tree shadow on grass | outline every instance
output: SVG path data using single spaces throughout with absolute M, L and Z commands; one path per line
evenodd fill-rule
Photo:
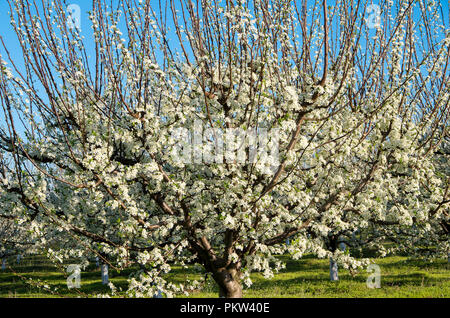
M 312 284 L 317 285 L 327 283 L 329 282 L 329 277 L 326 273 L 322 275 L 318 274 L 313 276 L 306 277 L 304 276 L 300 276 L 291 278 L 281 279 L 276 277 L 269 279 L 264 279 L 263 277 L 259 277 L 255 279 L 251 289 L 261 289 L 261 290 L 273 287 L 274 286 L 286 288 L 289 288 L 295 285 L 302 284 L 310 285 Z
M 45 282 L 43 279 L 42 283 L 49 285 L 54 294 L 44 289 L 34 286 L 19 278 L 15 278 L 9 281 L 7 285 L 0 286 L 0 294 L 1 294 L 7 297 L 9 295 L 13 296 L 17 294 L 42 294 L 48 296 L 64 296 L 73 297 L 82 296 L 80 297 L 88 296 L 92 296 L 97 294 L 108 293 L 111 291 L 109 286 L 102 284 L 101 280 L 88 282 L 81 280 L 81 286 L 77 289 L 75 288 L 69 289 L 66 281 L 61 279 L 61 277 L 55 279 L 54 277 L 46 277 Z M 113 281 L 114 285 L 118 288 L 122 288 L 122 290 L 126 290 L 128 283 L 125 281 Z
M 281 280 L 279 279 L 273 279 L 255 282 L 247 292 L 248 293 L 253 293 L 257 294 L 261 292 L 263 293 L 270 289 L 282 296 L 311 297 L 329 295 L 345 295 L 350 293 L 352 289 L 352 285 L 345 281 L 333 282 L 330 281 L 328 275 L 322 275 L 315 277 L 299 277 Z
M 403 286 L 407 285 L 418 286 L 427 286 L 439 284 L 443 282 L 443 279 L 438 278 L 434 277 L 431 277 L 425 273 L 409 273 L 411 274 L 391 275 L 381 275 L 382 284 L 385 286 Z
M 327 270 L 329 265 L 328 266 L 327 260 L 322 259 L 322 260 L 316 258 L 312 255 L 304 255 L 301 259 L 297 260 L 293 260 L 290 256 L 282 256 L 276 257 L 280 260 L 286 265 L 286 268 L 280 270 L 280 273 L 290 273 L 302 271 L 306 271 Z
M 392 262 L 380 264 L 381 268 L 392 269 L 396 269 L 408 267 L 408 268 L 415 267 L 419 269 L 432 270 L 446 270 L 450 269 L 450 267 L 446 260 L 438 260 L 431 262 L 426 262 L 422 260 L 418 259 L 407 259 L 405 260 L 400 260 L 396 262 Z

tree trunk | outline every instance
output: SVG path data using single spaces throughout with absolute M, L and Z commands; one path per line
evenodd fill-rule
M 5 270 L 6 268 L 6 259 L 2 259 L 2 270 Z
M 219 297 L 224 298 L 242 298 L 242 288 L 239 277 L 240 277 L 240 272 L 235 269 L 229 269 L 221 268 L 212 273 L 213 278 L 219 286 Z
M 334 258 L 330 258 L 330 280 L 333 281 L 337 281 L 339 280 L 338 275 L 338 267 L 337 263 L 332 259 Z

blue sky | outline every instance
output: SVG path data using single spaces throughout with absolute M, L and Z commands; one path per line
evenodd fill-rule
M 20 60 L 21 52 L 16 36 L 9 22 L 9 6 L 7 0 L 0 0 L 0 35 L 8 47 L 11 54 L 18 61 Z M 92 9 L 92 1 L 86 0 L 67 0 L 66 4 L 75 4 L 79 6 L 81 10 L 81 24 L 82 34 L 88 39 L 91 33 L 91 27 L 87 12 Z M 445 16 L 446 14 L 446 21 L 447 27 L 450 23 L 449 18 L 449 4 L 450 0 L 441 0 L 440 2 Z M 93 41 L 85 40 L 85 43 L 88 47 Z M 0 45 L 0 54 L 4 55 L 4 50 Z M 373 4 L 378 4 L 379 0 L 373 0 Z M 336 1 L 328 1 L 329 4 L 333 4 Z M 308 1 L 312 4 L 316 1 Z M 158 1 L 154 0 L 156 4 Z M 36 2 L 39 3 L 39 0 Z
M 6 44 L 11 55 L 19 68 L 23 69 L 22 51 L 18 43 L 18 41 L 10 23 L 9 12 L 10 9 L 7 0 L 0 0 L 0 35 Z M 79 6 L 81 10 L 80 19 L 82 34 L 86 37 L 84 42 L 86 46 L 88 54 L 93 51 L 93 41 L 90 40 L 92 32 L 88 11 L 92 10 L 92 1 L 86 0 L 67 0 L 66 4 L 75 4 Z M 441 5 L 445 16 L 447 31 L 450 24 L 449 19 L 449 4 L 450 0 L 441 0 Z M 0 54 L 6 59 L 6 55 L 2 46 L 0 44 Z M 329 0 L 327 4 L 332 5 L 336 1 Z M 373 4 L 378 4 L 380 0 L 373 0 Z M 315 1 L 313 0 L 309 0 L 309 4 L 313 5 Z M 160 0 L 152 0 L 157 4 Z M 176 45 L 178 39 L 171 44 Z M 4 119 L 0 118 L 0 125 L 3 120 Z M 163 3 L 170 0 L 162 0 Z M 40 4 L 40 0 L 35 1 Z M 394 0 L 395 4 L 396 0 Z
M 6 44 L 11 55 L 15 57 L 17 62 L 20 64 L 21 56 L 22 53 L 17 41 L 16 36 L 9 22 L 9 13 L 10 9 L 7 0 L 0 0 L 0 35 Z M 94 42 L 88 40 L 91 34 L 91 24 L 88 17 L 89 15 L 87 12 L 92 9 L 92 1 L 86 0 L 66 0 L 67 5 L 74 4 L 79 6 L 81 10 L 81 25 L 82 33 L 87 39 L 85 43 L 89 52 L 89 45 Z M 441 0 L 440 2 L 443 10 L 446 17 L 445 21 L 448 27 L 450 23 L 449 18 L 449 4 L 450 0 Z M 5 56 L 3 48 L 0 44 L 0 54 Z M 378 4 L 380 0 L 373 0 L 373 4 Z M 332 5 L 335 1 L 329 0 L 328 3 Z M 309 1 L 312 5 L 315 1 Z M 158 1 L 154 0 L 156 4 Z
M 0 34 L 17 66 L 23 71 L 24 67 L 23 63 L 22 52 L 17 39 L 10 22 L 9 12 L 10 10 L 7 0 L 0 0 Z M 92 1 L 86 0 L 66 0 L 67 5 L 74 4 L 79 6 L 81 10 L 80 19 L 82 34 L 85 38 L 84 42 L 86 46 L 87 52 L 94 52 L 93 46 L 94 42 L 90 40 L 92 32 L 88 11 L 92 10 Z M 449 15 L 449 4 L 450 0 L 441 0 L 441 4 L 445 17 L 445 23 L 448 31 L 450 26 Z M 0 110 L 0 127 L 5 125 L 5 121 L 3 111 Z M 0 53 L 6 61 L 7 60 L 5 52 L 1 44 L 0 46 Z M 327 4 L 332 5 L 336 1 L 329 0 Z M 373 0 L 373 4 L 378 4 L 380 0 Z M 313 0 L 309 0 L 309 4 L 313 5 L 315 1 Z M 176 46 L 178 39 L 177 39 L 171 44 Z M 157 4 L 160 0 L 152 0 Z M 19 131 L 23 131 L 21 128 L 17 127 Z M 163 3 L 170 0 L 162 0 Z M 46 100 L 45 96 L 41 97 Z M 38 4 L 41 0 L 37 0 Z M 7 66 L 11 66 L 9 62 Z M 94 62 L 89 64 L 94 65 Z

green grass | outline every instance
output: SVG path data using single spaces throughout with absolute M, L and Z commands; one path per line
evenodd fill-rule
M 450 297 L 450 266 L 445 259 L 432 262 L 410 259 L 400 256 L 395 256 L 374 260 L 381 267 L 381 289 L 369 289 L 366 285 L 366 281 L 369 274 L 364 270 L 353 276 L 346 270 L 341 269 L 339 273 L 340 281 L 336 282 L 329 282 L 328 261 L 307 256 L 296 262 L 285 257 L 281 257 L 286 263 L 286 268 L 271 279 L 266 279 L 259 273 L 252 274 L 253 284 L 250 289 L 244 289 L 244 297 L 266 298 L 273 297 L 295 297 L 299 298 L 324 297 L 416 297 L 424 298 L 431 297 Z M 13 271 L 8 269 L 0 272 L 0 297 L 84 297 L 84 294 L 93 294 L 105 292 L 110 289 L 102 285 L 99 269 L 91 268 L 81 273 L 81 287 L 78 294 L 74 289 L 68 290 L 66 283 L 66 275 L 41 258 L 35 256 L 24 259 L 20 265 L 12 264 Z M 188 279 L 199 279 L 203 276 L 192 267 L 185 269 L 173 266 L 173 270 L 168 278 L 175 283 L 181 283 Z M 126 289 L 128 276 L 133 270 L 128 269 L 119 273 L 110 269 L 110 279 L 116 286 Z M 203 289 L 192 294 L 188 297 L 217 297 L 218 293 L 216 286 L 212 282 L 205 285 Z M 41 281 L 56 290 L 58 294 L 53 295 L 30 285 L 17 275 Z

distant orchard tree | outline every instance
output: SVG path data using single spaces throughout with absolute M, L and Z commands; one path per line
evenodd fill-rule
M 414 257 L 425 257 L 429 259 L 440 258 L 447 258 L 450 263 L 450 208 L 448 204 L 450 201 L 449 195 L 450 191 L 450 165 L 449 161 L 450 153 L 450 132 L 448 124 L 438 126 L 441 131 L 436 137 L 431 133 L 426 137 L 439 146 L 434 148 L 432 156 L 435 169 L 435 173 L 439 179 L 437 188 L 430 189 L 425 185 L 420 187 L 421 195 L 418 199 L 417 205 L 421 207 L 423 201 L 428 202 L 430 196 L 439 195 L 445 199 L 429 206 L 428 217 L 427 221 L 420 221 L 414 222 L 413 226 L 405 227 L 400 226 L 382 227 L 376 229 L 377 240 L 381 245 L 383 241 L 388 240 L 396 244 L 389 249 L 390 252 L 396 252 L 400 251 Z
M 26 225 L 18 224 L 16 220 L 7 218 L 3 215 L 0 219 L 0 259 L 1 265 L 2 270 L 5 270 L 7 266 L 7 260 L 16 257 L 16 261 L 19 262 L 26 252 L 32 252 L 34 245 L 32 240 L 30 240 L 29 229 Z
M 449 59 L 450 35 L 438 4 L 425 1 L 399 1 L 394 5 L 381 1 L 379 10 L 371 10 L 371 1 L 337 1 L 332 4 L 302 1 L 163 1 L 93 0 L 89 25 L 75 25 L 60 0 L 41 2 L 37 8 L 32 0 L 9 0 L 12 21 L 24 58 L 10 51 L 4 42 L 0 80 L 0 100 L 4 116 L 0 132 L 1 175 L 0 214 L 10 213 L 30 223 L 37 235 L 50 231 L 72 242 L 50 251 L 62 258 L 73 256 L 86 258 L 98 253 L 108 265 L 121 269 L 134 261 L 140 268 L 129 282 L 129 296 L 171 295 L 198 287 L 198 282 L 172 283 L 165 279 L 173 264 L 200 264 L 216 282 L 223 297 L 242 297 L 242 284 L 251 285 L 250 272 L 259 271 L 269 278 L 284 265 L 274 256 L 287 253 L 296 259 L 309 252 L 349 268 L 356 269 L 368 263 L 335 247 L 338 239 L 359 230 L 389 226 L 413 227 L 416 223 L 427 224 L 434 213 L 448 208 L 448 191 L 440 191 L 443 180 L 437 176 L 432 156 L 437 144 L 423 137 L 425 133 L 443 134 L 438 125 L 448 125 L 449 103 Z

